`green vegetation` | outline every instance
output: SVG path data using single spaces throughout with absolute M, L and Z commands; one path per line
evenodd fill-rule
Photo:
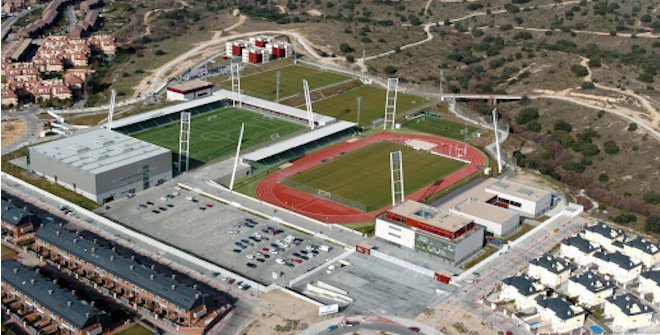
M 370 236 L 374 234 L 375 232 L 375 222 L 373 221 L 369 221 L 367 222 L 362 222 L 346 224 L 343 224 L 343 226 L 357 231 Z
M 481 251 L 478 255 L 473 258 L 466 263 L 461 266 L 461 269 L 465 270 L 469 269 L 484 260 L 499 250 L 494 245 L 487 244 Z
M 145 327 L 137 323 L 134 324 L 128 328 L 116 334 L 119 335 L 149 335 L 153 334 L 153 332 Z
M 513 241 L 519 238 L 534 228 L 536 226 L 530 225 L 532 224 L 522 223 L 518 228 L 512 235 L 508 236 L 505 240 L 506 242 Z
M 217 158 L 231 153 L 236 147 L 240 130 L 241 123 L 245 123 L 245 131 L 243 140 L 242 149 L 248 149 L 271 140 L 277 137 L 282 137 L 305 129 L 300 125 L 250 111 L 233 108 L 224 108 L 213 112 L 206 113 L 193 117 L 191 121 L 190 156 L 190 167 L 197 167 Z M 179 128 L 179 123 L 175 122 L 165 126 L 147 130 L 133 135 L 135 137 L 172 150 L 173 154 L 178 154 Z
M 360 116 L 360 125 L 364 126 L 368 126 L 372 121 L 383 117 L 385 109 L 385 100 L 386 90 L 382 89 L 378 87 L 367 85 L 344 91 L 337 95 L 313 103 L 313 109 L 315 113 L 326 115 L 349 121 L 356 122 L 357 118 L 357 104 L 356 100 L 358 96 L 362 97 Z M 423 98 L 406 94 L 399 93 L 397 97 L 397 115 L 401 115 L 416 108 L 420 108 L 428 102 Z
M 441 179 L 466 165 L 461 162 L 433 155 L 391 142 L 384 141 L 369 145 L 361 149 L 354 151 L 325 163 L 287 178 L 294 183 L 320 189 L 365 205 L 368 211 L 384 208 L 391 200 L 390 187 L 389 153 L 395 151 L 402 150 L 404 165 L 405 194 L 410 194 Z
M 439 118 L 427 116 L 423 116 L 405 123 L 403 126 L 407 128 L 434 135 L 461 140 L 461 141 L 465 140 L 466 132 L 467 127 L 467 135 L 471 134 L 477 130 L 478 128 Z
M 2 156 L 1 164 L 2 168 L 2 171 L 31 184 L 54 195 L 65 199 L 77 205 L 90 210 L 94 210 L 100 206 L 93 201 L 79 194 L 69 190 L 57 184 L 51 182 L 44 178 L 34 175 L 28 175 L 26 171 L 14 165 L 10 164 L 10 160 L 12 160 L 27 155 L 27 149 L 24 148 Z
M 270 100 L 274 100 L 276 96 L 276 72 L 280 71 L 280 99 L 291 96 L 303 94 L 303 85 L 302 80 L 307 79 L 310 90 L 314 90 L 350 79 L 349 77 L 332 72 L 324 71 L 308 67 L 293 65 L 288 66 L 248 76 L 241 78 L 241 89 L 245 94 Z M 224 81 L 219 84 L 224 88 L 231 89 L 231 81 Z

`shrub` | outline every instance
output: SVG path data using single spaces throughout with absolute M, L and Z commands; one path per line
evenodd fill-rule
M 166 52 L 160 49 L 157 50 L 153 53 L 158 56 L 165 55 L 166 53 Z
M 534 120 L 527 122 L 525 129 L 535 132 L 539 132 L 540 131 L 542 127 L 540 123 L 538 121 Z
M 644 201 L 646 201 L 646 202 L 654 205 L 658 205 L 660 202 L 660 192 L 652 190 L 650 191 L 645 193 L 643 196 Z
M 391 75 L 395 74 L 398 70 L 396 67 L 389 65 L 384 68 L 384 72 L 389 75 Z
M 571 66 L 571 71 L 576 75 L 580 77 L 582 77 L 587 76 L 589 72 L 587 68 L 581 65 L 575 64 Z
M 516 122 L 519 124 L 525 124 L 529 122 L 530 121 L 537 119 L 539 116 L 537 108 L 533 108 L 529 107 L 531 108 L 526 108 L 521 111 L 516 117 Z
M 593 89 L 595 88 L 595 84 L 593 82 L 589 81 L 585 81 L 581 83 L 582 90 L 583 89 Z
M 576 172 L 580 173 L 584 172 L 585 168 L 585 167 L 582 163 L 574 161 L 568 161 L 562 165 L 562 169 L 563 168 L 566 170 L 576 171 Z
M 346 53 L 350 53 L 354 51 L 354 49 L 349 45 L 345 43 L 341 43 L 339 47 L 341 52 Z
M 354 63 L 355 59 L 353 55 L 348 55 L 347 54 L 346 59 L 349 63 Z
M 608 174 L 603 172 L 599 174 L 598 179 L 601 182 L 608 182 L 609 180 L 609 176 Z
M 588 62 L 589 67 L 596 68 L 600 67 L 601 65 L 601 60 L 599 56 L 593 56 Z
M 660 233 L 660 215 L 650 215 L 646 218 L 645 225 L 645 231 L 653 233 Z
M 556 130 L 560 130 L 569 133 L 572 131 L 572 126 L 567 122 L 561 119 L 558 119 L 554 124 L 553 129 Z
M 627 129 L 629 132 L 633 132 L 637 130 L 638 128 L 637 124 L 635 123 L 630 123 Z
M 609 140 L 605 142 L 604 141 L 603 148 L 606 153 L 607 153 L 612 155 L 617 153 L 621 150 L 620 149 L 614 140 Z
M 627 213 L 622 213 L 612 218 L 612 221 L 619 224 L 626 224 L 630 223 L 635 222 L 637 221 L 637 217 L 635 214 Z

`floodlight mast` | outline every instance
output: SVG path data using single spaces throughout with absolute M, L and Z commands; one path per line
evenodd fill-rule
M 387 129 L 389 124 L 391 129 L 394 129 L 395 125 L 396 113 L 397 100 L 398 84 L 398 78 L 388 78 L 387 83 L 386 101 L 385 108 L 384 122 L 383 129 Z
M 236 152 L 236 155 L 233 167 L 230 183 L 229 188 L 233 191 L 236 173 L 239 161 L 241 145 L 242 143 L 244 132 L 244 123 L 242 123 L 240 131 L 239 136 Z
M 492 109 L 493 127 L 495 135 L 495 138 L 496 154 L 498 169 L 498 173 L 502 173 L 503 167 L 501 159 L 500 144 L 499 139 L 499 135 L 498 120 L 497 116 L 498 112 L 497 113 L 497 108 Z
M 240 63 L 232 63 L 230 67 L 231 72 L 232 84 L 232 91 L 234 94 L 233 106 L 242 107 L 242 101 L 240 83 Z
M 397 203 L 401 203 L 405 200 L 404 189 L 404 176 L 403 171 L 402 152 L 400 151 L 390 152 L 390 161 L 391 183 L 392 204 L 393 208 Z
M 278 71 L 276 73 L 276 97 L 275 101 L 278 102 L 279 102 L 280 92 L 280 79 L 281 73 L 282 72 Z
M 306 104 L 308 123 L 311 130 L 315 129 L 314 115 L 312 107 L 311 99 L 309 90 L 308 81 L 304 79 L 303 80 L 303 86 Z
M 111 131 L 112 127 L 113 117 L 115 105 L 116 97 L 116 92 L 113 88 L 111 91 L 111 96 L 109 109 L 106 128 Z
M 190 122 L 191 112 L 182 112 L 181 115 L 180 132 L 179 145 L 178 166 L 177 166 L 179 173 L 189 170 L 189 160 L 190 128 Z M 185 162 L 185 170 L 182 168 Z

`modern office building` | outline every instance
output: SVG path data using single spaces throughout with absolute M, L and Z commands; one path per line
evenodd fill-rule
M 422 251 L 436 256 L 443 262 L 454 266 L 460 264 L 482 249 L 484 241 L 484 229 L 477 225 L 471 220 L 439 210 L 433 207 L 413 201 L 408 200 L 388 210 L 376 219 L 375 236 L 394 244 L 411 249 Z
M 28 169 L 52 181 L 99 203 L 106 203 L 115 199 L 164 183 L 172 178 L 172 155 L 170 150 L 106 129 L 96 129 L 91 131 L 30 147 L 28 151 Z

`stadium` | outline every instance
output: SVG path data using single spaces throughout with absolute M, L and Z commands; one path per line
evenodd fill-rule
M 392 204 L 391 189 L 390 152 L 401 152 L 403 162 L 404 195 L 407 200 L 423 201 L 487 166 L 487 158 L 477 149 L 460 140 L 468 130 L 457 124 L 440 119 L 432 113 L 419 113 L 429 102 L 420 97 L 399 93 L 396 105 L 400 120 L 406 120 L 408 131 L 382 130 L 382 117 L 386 102 L 386 89 L 358 82 L 343 86 L 357 80 L 345 75 L 298 65 L 289 65 L 241 77 L 241 94 L 221 88 L 209 96 L 117 120 L 112 125 L 113 130 L 171 150 L 174 157 L 179 155 L 181 112 L 191 112 L 189 168 L 195 168 L 230 158 L 236 150 L 241 124 L 246 125 L 241 145 L 240 161 L 248 176 L 236 181 L 235 190 L 315 219 L 330 223 L 355 223 L 371 221 Z M 303 93 L 301 81 L 307 78 L 314 97 L 312 120 L 304 105 L 278 103 L 283 99 L 295 102 Z M 361 119 L 357 120 L 355 101 L 358 96 L 362 100 Z M 228 186 L 230 170 L 214 181 Z M 232 87 L 224 80 L 219 87 Z M 276 73 L 280 87 L 276 89 Z M 275 91 L 283 98 L 278 100 Z

